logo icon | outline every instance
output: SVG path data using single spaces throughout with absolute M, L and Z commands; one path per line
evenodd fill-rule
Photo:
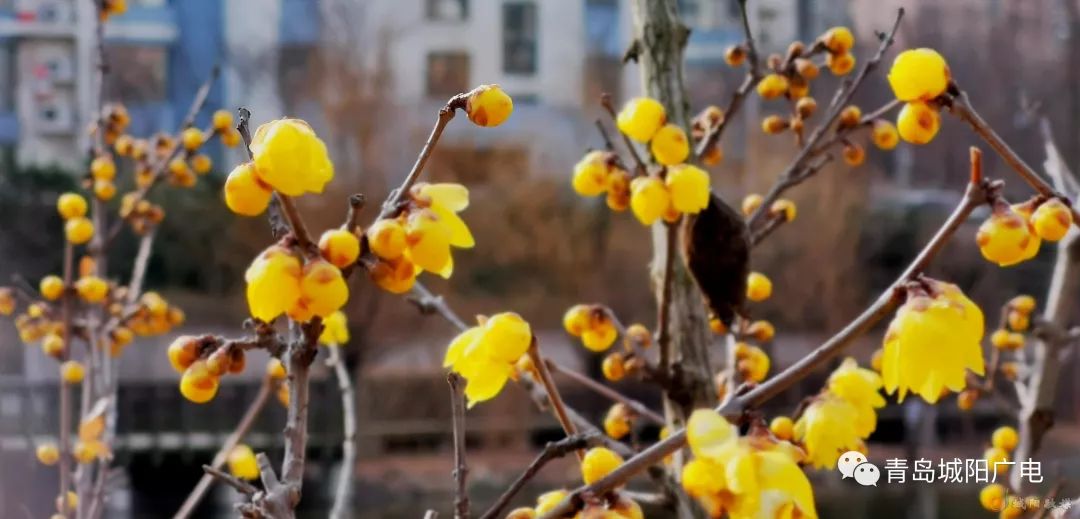
M 848 451 L 840 456 L 837 463 L 837 466 L 842 475 L 842 480 L 854 476 L 854 470 L 859 464 L 867 462 L 866 456 L 860 452 L 856 451 Z
M 865 461 L 857 466 L 854 471 L 854 478 L 861 486 L 876 486 L 880 478 L 880 469 L 875 465 Z
M 881 476 L 879 468 L 875 465 L 868 462 L 865 455 L 857 451 L 850 451 L 841 455 L 837 462 L 837 466 L 842 475 L 842 479 L 853 478 L 861 485 L 866 486 L 876 486 Z

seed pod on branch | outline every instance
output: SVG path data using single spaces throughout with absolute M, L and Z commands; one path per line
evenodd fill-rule
M 746 294 L 746 282 L 749 271 L 749 258 L 750 236 L 744 219 L 733 209 L 711 192 L 709 204 L 706 209 L 695 215 L 687 215 L 683 225 L 682 234 L 683 255 L 688 268 L 703 294 L 712 313 L 726 325 L 730 325 L 735 313 L 740 313 Z

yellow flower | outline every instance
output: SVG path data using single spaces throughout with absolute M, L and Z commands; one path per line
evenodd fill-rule
M 747 284 L 747 298 L 752 301 L 757 302 L 763 301 L 769 298 L 772 292 L 772 281 L 766 276 L 758 272 L 752 272 L 748 275 Z
M 457 214 L 467 208 L 469 204 L 469 194 L 467 188 L 461 184 L 451 183 L 441 183 L 435 184 L 419 183 L 413 189 L 415 197 L 429 203 L 429 207 L 436 215 L 448 234 L 450 245 L 459 248 L 471 248 L 476 244 L 468 227 Z
M 794 431 L 793 433 L 794 424 L 790 417 L 784 416 L 778 416 L 771 421 L 769 425 L 770 432 L 780 440 L 789 441 L 793 438 Z
M 252 316 L 265 322 L 269 322 L 295 306 L 301 297 L 301 282 L 302 270 L 300 260 L 287 249 L 279 246 L 272 246 L 259 255 L 252 263 L 245 273 L 247 302 Z
M 709 202 L 710 178 L 707 172 L 693 165 L 680 165 L 669 168 L 665 179 L 665 183 L 670 194 L 671 204 L 678 212 L 695 214 L 706 208 Z
M 1038 206 L 1031 218 L 1031 222 L 1039 237 L 1050 242 L 1056 242 L 1063 238 L 1073 224 L 1072 214 L 1068 207 L 1058 199 L 1052 199 Z
M 928 48 L 918 48 L 904 51 L 897 55 L 888 75 L 888 81 L 897 99 L 901 101 L 929 101 L 943 94 L 947 88 L 950 77 L 949 67 L 942 56 L 937 52 Z
M 619 440 L 626 436 L 631 430 L 630 412 L 626 406 L 620 403 L 616 403 L 610 408 L 603 421 L 603 426 L 606 434 L 614 439 Z
M 842 76 L 848 74 L 854 69 L 856 62 L 854 55 L 849 52 L 836 54 L 831 53 L 826 56 L 826 65 L 835 76 Z
M 212 117 L 212 125 L 215 130 L 219 132 L 224 132 L 232 128 L 233 118 L 231 112 L 224 110 L 217 110 Z
M 574 167 L 571 184 L 575 192 L 582 196 L 590 197 L 602 194 L 608 189 L 609 172 L 612 168 L 611 162 L 614 157 L 610 152 L 602 151 L 591 151 L 584 156 Z
M 227 177 L 224 187 L 224 196 L 227 207 L 235 213 L 246 216 L 255 216 L 261 214 L 268 206 L 272 196 L 272 189 L 261 181 L 256 174 L 253 164 L 249 162 L 237 165 Z
M 1015 428 L 1008 426 L 1001 426 L 992 433 L 992 446 L 1007 451 L 1011 451 L 1016 448 L 1019 442 L 1019 435 Z
M 327 261 L 319 259 L 308 263 L 304 268 L 300 284 L 301 296 L 294 306 L 287 310 L 289 317 L 299 322 L 309 321 L 313 316 L 326 317 L 337 311 L 347 302 L 349 294 L 348 287 L 339 269 Z
M 849 28 L 842 26 L 838 26 L 830 29 L 822 36 L 821 41 L 831 53 L 842 54 L 851 50 L 854 45 L 854 36 Z
M 637 219 L 644 225 L 651 225 L 663 215 L 671 203 L 671 197 L 663 181 L 653 176 L 636 177 L 631 183 L 631 209 Z
M 885 336 L 882 372 L 885 389 L 890 395 L 899 388 L 899 401 L 903 400 L 909 390 L 920 395 L 929 403 L 934 403 L 940 398 L 943 387 L 955 392 L 964 390 L 966 370 L 970 370 L 978 375 L 984 374 L 984 363 L 980 344 L 984 331 L 984 318 L 981 310 L 954 285 L 934 280 L 923 279 L 929 286 L 929 294 L 909 295 L 907 302 L 898 310 Z
M 442 365 L 462 375 L 467 381 L 465 392 L 470 407 L 479 402 L 491 399 L 499 393 L 513 372 L 515 363 L 527 352 L 532 340 L 531 326 L 516 313 L 506 312 L 494 315 L 478 326 L 472 327 L 459 334 L 449 345 Z
M 657 162 L 663 165 L 670 166 L 684 162 L 689 154 L 689 141 L 684 130 L 677 125 L 669 123 L 660 128 L 654 135 L 650 143 L 650 150 Z
M 411 212 L 406 223 L 406 239 L 407 247 L 404 256 L 412 263 L 423 270 L 437 274 L 448 279 L 454 270 L 450 248 L 450 238 L 434 212 L 426 210 Z
M 76 216 L 67 220 L 65 224 L 65 235 L 67 240 L 71 243 L 77 245 L 83 244 L 89 241 L 93 236 L 95 232 L 94 224 L 90 220 L 84 216 Z
M 862 443 L 860 435 L 854 426 L 858 421 L 859 412 L 853 404 L 838 396 L 826 392 L 815 399 L 805 410 L 794 426 L 794 438 L 806 448 L 808 462 L 817 468 L 834 468 L 839 455 L 845 452 L 858 449 Z
M 980 504 L 988 511 L 996 512 L 1001 511 L 1005 502 L 1006 490 L 1004 486 L 995 483 L 986 486 L 980 490 L 979 496 Z
M 242 444 L 237 444 L 230 452 L 227 459 L 228 468 L 231 474 L 239 478 L 247 480 L 253 480 L 259 478 L 259 471 L 255 455 L 253 451 L 248 445 Z
M 511 114 L 513 110 L 513 103 L 511 97 L 502 90 L 498 85 L 482 85 L 473 90 L 468 97 L 466 105 L 466 112 L 470 121 L 479 126 L 486 127 L 493 127 L 502 124 Z
M 219 387 L 219 379 L 211 374 L 204 360 L 197 360 L 186 369 L 183 374 L 180 381 L 180 390 L 182 395 L 187 399 L 195 403 L 205 403 L 213 399 Z
M 59 276 L 54 275 L 50 275 L 42 278 L 39 283 L 39 290 L 43 298 L 50 301 L 54 301 L 58 299 L 62 296 L 65 289 L 64 282 Z
M 874 371 L 859 367 L 854 358 L 847 358 L 830 376 L 827 383 L 827 388 L 829 392 L 851 403 L 859 414 L 854 424 L 857 434 L 865 439 L 876 429 L 876 409 L 884 407 L 887 403 L 880 393 L 883 383 L 880 375 Z
M 681 482 L 688 495 L 700 499 L 707 496 L 718 495 L 726 489 L 724 476 L 725 468 L 722 464 L 707 458 L 695 458 L 683 466 Z
M 616 118 L 616 124 L 619 130 L 632 139 L 643 143 L 648 142 L 667 121 L 665 107 L 655 99 L 644 97 L 640 97 L 629 100 L 619 112 Z
M 888 121 L 879 119 L 873 122 L 871 135 L 873 143 L 880 149 L 885 150 L 891 150 L 895 148 L 899 141 L 899 134 L 894 124 Z
M 984 258 L 1002 267 L 1011 266 L 1036 256 L 1042 241 L 1037 234 L 1035 228 L 1022 216 L 1004 204 L 995 208 L 993 213 L 979 228 L 976 235 L 976 242 Z
M 905 104 L 899 113 L 896 126 L 900 137 L 905 141 L 914 144 L 927 144 L 935 137 L 940 128 L 940 115 L 936 109 L 919 100 Z
M 385 260 L 396 260 L 402 256 L 407 245 L 406 240 L 406 232 L 404 226 L 397 219 L 382 219 L 373 223 L 367 230 L 368 244 L 374 254 Z
M 587 451 L 581 463 L 581 473 L 585 484 L 591 484 L 601 479 L 609 474 L 624 462 L 623 458 L 613 451 L 604 447 L 596 447 Z
M 774 73 L 770 73 L 763 78 L 758 84 L 756 89 L 758 94 L 764 99 L 771 99 L 776 98 L 785 94 L 789 87 L 789 81 L 785 76 Z
M 694 456 L 719 461 L 723 461 L 726 454 L 730 452 L 738 438 L 738 428 L 730 423 L 714 410 L 708 409 L 698 409 L 692 413 L 686 424 L 687 441 Z
M 344 229 L 332 229 L 324 232 L 320 238 L 318 245 L 322 256 L 336 266 L 340 268 L 345 268 L 353 264 L 359 255 L 360 251 L 360 242 L 358 237 L 354 233 Z
M 323 320 L 324 329 L 319 338 L 319 342 L 325 345 L 332 346 L 339 346 L 348 342 L 350 337 L 345 314 L 339 310 L 331 314 Z
M 61 195 L 57 201 L 57 209 L 62 218 L 66 220 L 73 218 L 85 216 L 88 208 L 85 198 L 78 194 L 69 192 Z
M 252 140 L 251 147 L 257 176 L 264 182 L 285 195 L 296 196 L 309 192 L 322 193 L 324 186 L 334 177 L 334 168 L 329 158 L 325 144 L 305 121 L 297 119 L 280 119 L 261 125 L 256 131 Z
M 100 303 L 106 298 L 108 291 L 108 283 L 102 278 L 95 276 L 84 276 L 75 282 L 75 289 L 79 296 L 85 301 L 89 303 Z
M 742 443 L 726 464 L 725 479 L 729 491 L 734 498 L 728 511 L 730 519 L 787 518 L 798 517 L 812 519 L 817 517 L 812 488 L 804 472 L 790 455 L 778 449 L 760 449 L 749 443 Z

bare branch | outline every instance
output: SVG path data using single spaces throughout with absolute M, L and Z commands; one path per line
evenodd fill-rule
M 661 426 L 666 424 L 664 417 L 650 409 L 642 403 L 627 396 L 585 375 L 560 365 L 548 358 L 547 365 L 551 371 L 561 374 L 614 402 L 621 403 L 625 405 L 637 414 L 646 418 L 655 424 Z
M 341 469 L 336 486 L 334 497 L 334 503 L 329 516 L 332 519 L 340 519 L 348 516 L 348 511 L 352 505 L 353 481 L 353 473 L 357 455 L 356 448 L 357 421 L 356 416 L 356 405 L 353 384 L 346 365 L 340 351 L 342 345 L 330 345 L 328 364 L 333 368 L 341 395 L 343 418 L 343 431 Z
M 999 184 L 987 182 L 979 184 L 972 182 L 967 187 L 963 199 L 943 225 L 904 272 L 870 307 L 838 333 L 802 359 L 767 381 L 744 394 L 729 399 L 716 410 L 736 424 L 747 409 L 759 406 L 800 380 L 841 352 L 858 337 L 866 333 L 878 322 L 890 313 L 900 303 L 900 293 L 897 289 L 916 277 L 923 271 L 975 208 L 986 201 L 985 190 L 1001 188 Z M 683 447 L 686 443 L 685 428 L 671 433 L 667 438 L 654 444 L 630 459 L 603 479 L 575 490 L 554 509 L 543 515 L 541 519 L 554 519 L 573 512 L 583 495 L 601 494 L 623 484 L 631 477 Z M 978 150 L 972 149 L 973 163 L 977 163 Z M 979 178 L 973 171 L 972 179 Z
M 568 437 L 576 435 L 578 431 L 573 421 L 569 418 L 566 407 L 548 369 L 548 364 L 540 353 L 537 340 L 534 335 L 528 353 L 531 359 L 553 409 L 554 414 Z M 579 460 L 583 458 L 584 454 L 580 449 L 577 453 Z
M 202 467 L 206 475 L 219 480 L 232 487 L 239 492 L 246 495 L 251 496 L 255 494 L 257 490 L 254 486 L 216 468 L 209 465 L 203 465 Z
M 548 442 L 542 452 L 527 466 L 525 470 L 479 519 L 495 519 L 500 516 L 511 501 L 531 479 L 535 477 L 548 462 L 565 456 L 571 453 L 602 444 L 598 435 L 594 434 L 581 434 L 567 437 L 555 442 Z
M 243 438 L 254 424 L 277 385 L 271 377 L 265 377 L 258 393 L 235 428 L 226 439 L 212 460 L 210 467 L 214 469 L 218 469 L 224 466 L 229 454 Z M 213 476 L 209 472 L 201 478 L 173 517 L 173 519 L 184 519 L 190 516 L 210 488 L 213 481 Z
M 469 519 L 469 500 L 467 487 L 468 467 L 465 459 L 466 441 L 464 379 L 456 373 L 452 372 L 447 375 L 447 380 L 451 390 L 451 399 L 454 463 L 453 476 L 456 485 L 455 492 L 455 519 Z
M 1074 225 L 1080 225 L 1080 214 L 1066 195 L 1056 190 L 1028 165 L 986 122 L 973 107 L 966 92 L 959 90 L 957 94 L 946 97 L 947 106 L 952 113 L 969 124 L 975 133 L 994 149 L 1011 168 L 1027 183 L 1041 195 L 1052 198 L 1057 198 L 1070 207 L 1072 213 Z
M 377 219 L 382 219 L 390 216 L 398 210 L 398 206 L 412 186 L 418 180 L 426 165 L 445 128 L 454 117 L 457 109 L 464 109 L 471 92 L 469 93 L 461 93 L 454 96 L 440 109 L 437 120 L 428 138 L 420 152 L 412 168 L 400 186 L 393 191 L 385 202 Z
M 747 220 L 751 229 L 757 226 L 772 204 L 788 186 L 784 186 L 785 182 L 797 177 L 807 166 L 809 160 L 815 156 L 815 151 L 829 130 L 833 126 L 860 86 L 873 70 L 877 68 L 886 51 L 891 46 L 905 11 L 899 7 L 890 32 L 882 36 L 881 42 L 876 53 L 863 67 L 855 78 L 849 84 L 841 86 L 823 121 L 816 127 L 792 161 L 780 175 L 778 181 L 764 197 L 762 205 Z

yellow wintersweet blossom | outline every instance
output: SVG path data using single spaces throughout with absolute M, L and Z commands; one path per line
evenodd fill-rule
M 448 183 L 432 184 L 420 183 L 413 187 L 411 191 L 413 198 L 423 209 L 410 212 L 405 222 L 406 238 L 405 256 L 411 263 L 424 270 L 449 278 L 453 271 L 453 263 L 450 247 L 469 248 L 474 246 L 475 242 L 470 230 L 457 213 L 468 207 L 469 201 L 467 188 L 459 184 Z
M 805 410 L 800 418 L 796 421 L 794 429 L 794 438 L 806 448 L 808 462 L 816 468 L 834 468 L 839 455 L 850 450 L 857 450 L 862 444 L 861 436 L 853 425 L 858 423 L 860 413 L 854 404 L 832 393 L 825 392 L 814 400 Z
M 729 490 L 734 497 L 732 505 L 728 511 L 730 519 L 791 518 L 817 519 L 812 488 L 804 472 L 790 455 L 780 450 L 773 449 L 765 450 L 757 448 L 750 442 L 744 442 L 727 465 L 725 477 Z
M 269 122 L 259 126 L 254 135 L 250 146 L 258 178 L 284 195 L 297 196 L 306 193 L 321 193 L 325 185 L 334 177 L 334 168 L 329 158 L 325 144 L 315 133 L 308 123 L 302 120 L 285 118 Z
M 888 81 L 897 99 L 901 101 L 929 101 L 941 95 L 946 91 L 950 77 L 950 70 L 944 58 L 935 50 L 927 48 L 917 48 L 903 51 L 897 55 L 888 75 Z
M 294 307 L 301 297 L 301 283 L 302 269 L 300 260 L 284 247 L 275 245 L 265 250 L 254 260 L 245 273 L 245 279 L 247 283 L 246 295 L 251 315 L 256 318 L 265 322 L 269 322 Z
M 514 365 L 522 355 L 526 353 L 532 341 L 532 332 L 529 323 L 514 312 L 504 312 L 482 320 L 479 324 L 462 332 L 449 345 L 442 365 L 463 376 L 467 381 L 465 392 L 469 407 L 497 396 L 514 371 Z
M 692 452 L 696 457 L 722 460 L 729 451 L 734 447 L 733 443 L 738 437 L 738 429 L 714 410 L 708 409 L 698 409 L 693 412 L 687 422 L 686 427 L 688 444 Z
M 857 419 L 855 423 L 856 433 L 863 438 L 868 437 L 876 427 L 876 409 L 884 407 L 887 403 L 880 392 L 883 385 L 882 377 L 874 371 L 859 367 L 854 358 L 847 358 L 830 376 L 827 383 L 827 391 L 851 403 L 857 411 Z
M 798 464 L 803 458 L 802 451 L 790 443 L 773 439 L 765 429 L 751 430 L 748 436 L 740 438 L 736 427 L 728 422 L 714 410 L 703 409 L 693 412 L 687 423 L 687 440 L 696 459 L 685 465 L 682 475 L 684 489 L 707 508 L 712 516 L 718 516 L 725 512 L 733 519 L 817 517 L 811 486 Z
M 255 455 L 253 451 L 248 445 L 242 444 L 237 444 L 230 452 L 227 459 L 227 463 L 230 473 L 239 478 L 247 480 L 254 480 L 258 478 L 259 472 Z
M 885 389 L 890 395 L 899 389 L 899 401 L 903 400 L 909 390 L 920 395 L 929 403 L 936 403 L 945 387 L 956 393 L 964 389 L 966 372 L 970 370 L 980 376 L 984 374 L 984 362 L 980 345 L 984 330 L 984 314 L 956 285 L 924 278 L 928 291 L 924 294 L 909 294 L 908 300 L 897 312 L 885 336 L 882 372 Z
M 347 324 L 347 319 L 343 311 L 338 310 L 327 317 L 323 320 L 324 329 L 319 338 L 319 343 L 329 346 L 339 346 L 348 342 L 350 338 L 349 331 Z

